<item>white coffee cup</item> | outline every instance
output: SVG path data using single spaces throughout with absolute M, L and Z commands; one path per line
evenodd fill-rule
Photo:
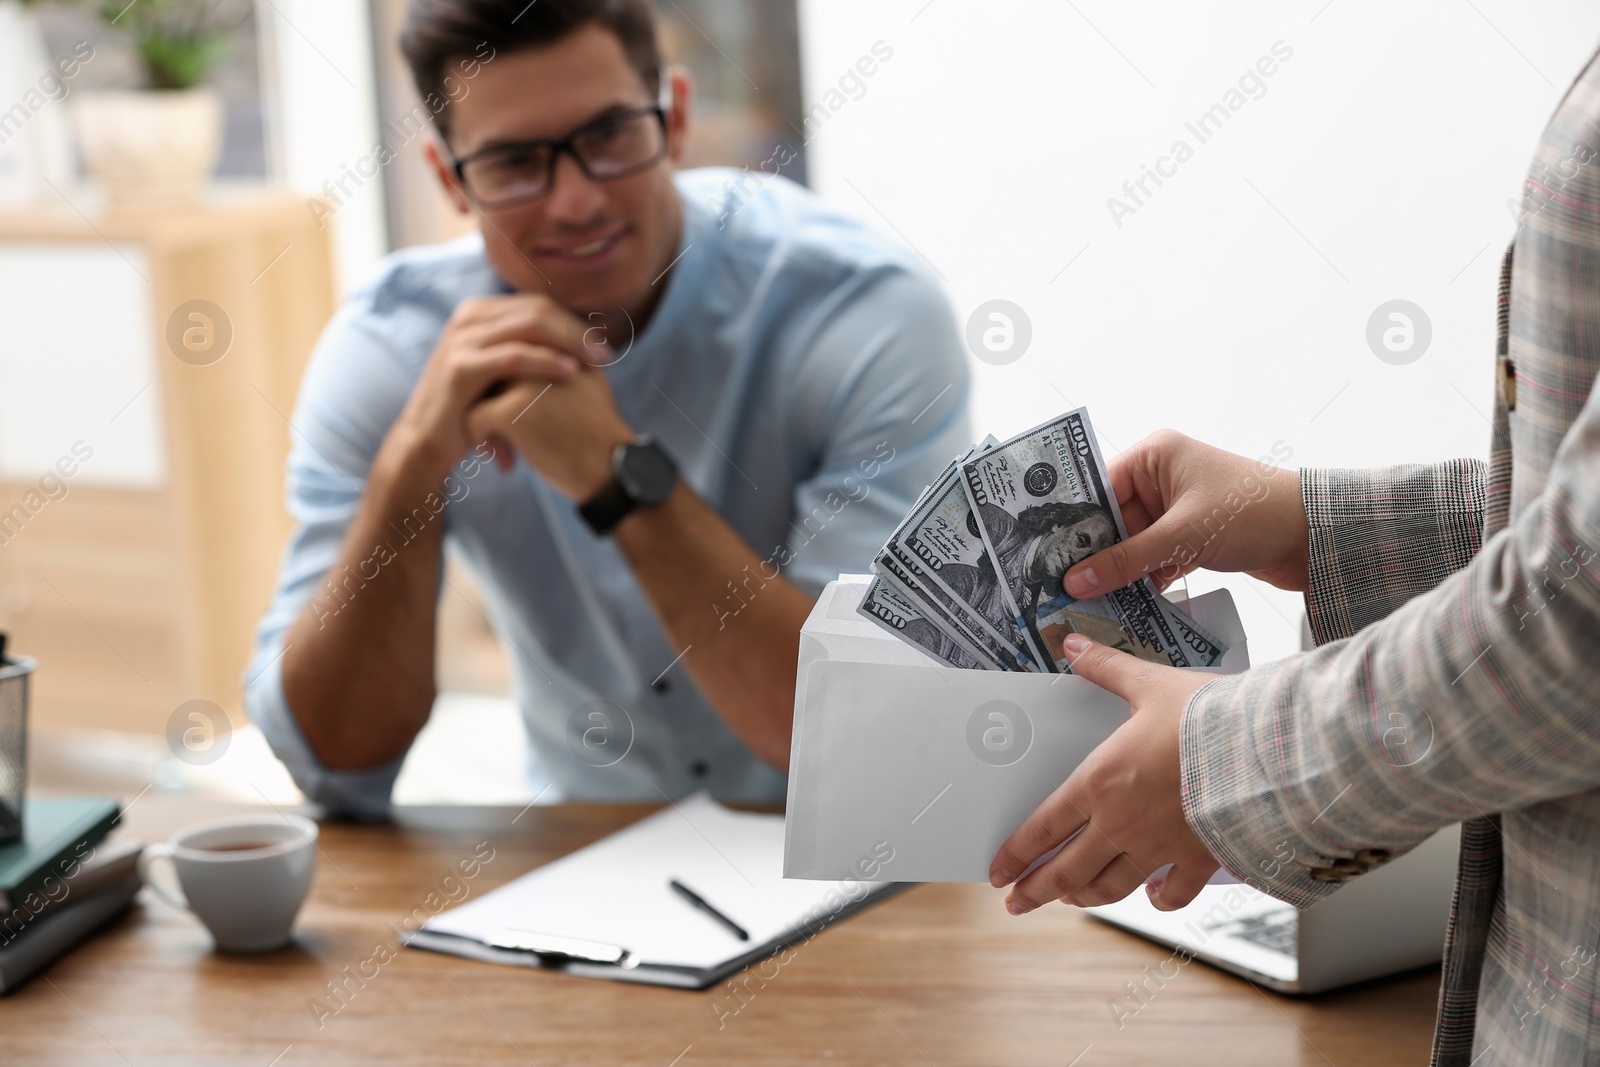
M 244 953 L 270 951 L 288 943 L 293 922 L 308 892 L 315 863 L 316 823 L 299 815 L 281 814 L 270 816 L 240 816 L 201 823 L 179 832 L 168 842 L 147 846 L 139 861 L 140 872 L 154 895 L 170 906 L 193 913 L 211 933 L 220 951 Z M 162 858 L 172 861 L 180 890 L 168 888 L 152 877 L 151 866 Z

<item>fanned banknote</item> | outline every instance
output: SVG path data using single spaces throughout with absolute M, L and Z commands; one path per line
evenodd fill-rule
M 936 485 L 898 530 L 894 542 L 925 571 L 925 584 L 949 596 L 977 620 L 979 625 L 1020 663 L 1031 669 L 1038 662 L 1001 593 L 999 575 L 987 552 L 960 478 Z
M 997 656 L 1001 650 L 933 595 L 919 576 L 911 572 L 897 556 L 885 549 L 874 559 L 873 570 L 896 592 L 916 606 L 922 616 L 944 632 L 975 657 L 983 669 L 1008 669 Z
M 1147 660 L 1182 667 L 1209 667 L 1220 660 L 1225 647 L 1159 594 L 1148 576 L 1117 591 L 1089 600 L 1077 600 L 1064 593 L 1063 576 L 1072 565 L 1128 536 L 1085 409 L 1079 408 L 962 461 L 962 484 L 981 540 L 998 573 L 1001 603 L 1042 665 L 1056 672 L 1071 673 L 1061 641 L 1074 631 Z
M 984 669 L 984 665 L 950 636 L 923 616 L 916 605 L 903 596 L 880 576 L 875 576 L 857 609 L 858 613 L 895 635 L 952 666 L 967 669 Z
M 961 497 L 959 462 L 998 442 L 990 437 L 950 464 L 945 471 L 922 495 L 908 517 L 889 538 L 875 563 L 875 569 L 889 577 L 907 596 L 925 608 L 924 614 L 945 621 L 976 648 L 983 658 L 1003 670 L 1021 671 L 1034 669 L 1033 661 L 1013 624 L 1006 621 L 1003 611 L 996 614 L 999 626 L 974 607 L 972 602 L 949 584 L 942 582 L 928 558 L 905 543 L 913 522 L 930 502 L 953 492 Z

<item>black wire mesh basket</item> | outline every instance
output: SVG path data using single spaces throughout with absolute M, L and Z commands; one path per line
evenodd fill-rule
M 30 658 L 6 656 L 4 635 L 0 633 L 0 845 L 21 839 L 23 807 L 26 780 L 26 750 L 29 679 L 38 664 Z

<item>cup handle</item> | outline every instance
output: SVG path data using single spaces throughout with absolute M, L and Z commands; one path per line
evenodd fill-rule
M 154 895 L 164 903 L 180 911 L 191 911 L 190 907 L 181 889 L 177 887 L 169 889 L 153 877 L 152 866 L 156 860 L 166 858 L 169 862 L 173 861 L 174 853 L 172 846 L 165 843 L 155 843 L 145 847 L 138 859 L 138 870 L 146 885 Z

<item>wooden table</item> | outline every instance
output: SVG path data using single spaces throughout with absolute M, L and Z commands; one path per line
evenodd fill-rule
M 544 808 L 413 808 L 385 827 L 324 823 L 318 869 L 293 947 L 258 957 L 218 956 L 198 923 L 151 900 L 9 998 L 0 999 L 0 1062 L 36 1065 L 127 1065 L 490 1064 L 676 1065 L 727 1064 L 1140 1065 L 1376 1065 L 1425 1063 L 1438 985 L 1437 968 L 1310 1001 L 1279 996 L 1192 961 L 1164 982 L 1144 982 L 1172 953 L 1057 905 L 1017 920 L 1004 913 L 999 892 L 982 885 L 919 885 L 820 934 L 780 967 L 773 960 L 738 985 L 688 992 L 506 968 L 396 946 L 391 925 L 441 891 L 446 875 L 486 840 L 495 856 L 469 884 L 474 896 L 647 814 L 646 806 L 578 805 Z M 191 821 L 250 809 L 146 797 L 131 805 L 125 831 L 152 841 Z M 1135 1015 L 1112 1010 L 1140 982 L 1153 992 Z M 343 981 L 346 993 L 331 997 L 328 982 Z

